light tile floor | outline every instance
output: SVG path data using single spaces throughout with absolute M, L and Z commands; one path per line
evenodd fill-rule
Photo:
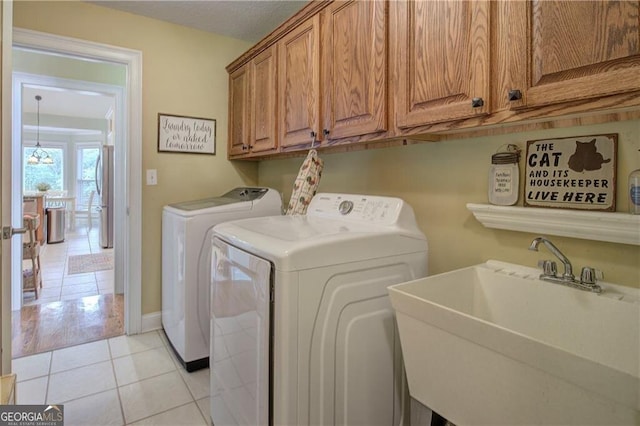
M 17 404 L 64 404 L 65 426 L 80 425 L 210 425 L 209 406 L 209 368 L 188 374 L 178 362 L 161 330 L 133 336 L 122 336 L 30 356 L 13 360 L 13 370 L 17 375 Z
M 94 220 L 93 226 L 90 231 L 83 222 L 79 222 L 73 231 L 67 229 L 64 242 L 44 245 L 41 251 L 41 260 L 43 280 L 43 287 L 40 293 L 40 297 L 36 300 L 34 292 L 27 292 L 23 294 L 24 305 L 41 304 L 103 294 L 114 293 L 114 277 L 113 270 L 82 274 L 68 275 L 68 260 L 69 256 L 95 253 L 114 250 L 101 248 L 99 242 L 99 220 Z

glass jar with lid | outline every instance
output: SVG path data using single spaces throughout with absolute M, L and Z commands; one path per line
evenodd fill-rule
M 498 152 L 492 155 L 491 160 L 491 166 L 489 170 L 488 191 L 488 199 L 491 204 L 500 205 L 513 205 L 517 202 L 519 193 L 519 164 L 520 150 L 516 145 L 509 144 L 506 151 Z
M 636 215 L 640 214 L 640 169 L 636 169 L 630 173 L 629 178 L 629 212 Z

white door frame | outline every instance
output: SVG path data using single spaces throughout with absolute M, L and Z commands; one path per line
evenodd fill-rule
M 125 333 L 136 334 L 142 331 L 141 276 L 141 235 L 142 141 L 142 52 L 130 49 L 18 28 L 13 29 L 13 45 L 21 47 L 122 64 L 127 67 L 126 96 L 125 112 L 126 116 L 126 127 L 123 131 L 125 143 L 116 145 L 116 193 L 124 194 L 120 203 L 115 202 L 115 236 L 114 247 L 116 255 L 121 254 L 125 294 Z M 123 148 L 118 157 L 118 145 Z
M 0 158 L 2 160 L 0 189 L 1 201 L 0 216 L 2 220 L 2 228 L 11 225 L 11 144 L 11 112 L 12 30 L 13 2 L 9 1 L 3 1 L 0 5 L 0 62 L 1 66 L 0 71 L 1 102 L 0 109 L 0 129 L 1 133 Z M 2 238 L 0 257 L 1 264 L 0 269 L 1 278 L 0 295 L 0 304 L 1 324 L 0 328 L 1 352 L 0 365 L 2 374 L 9 374 L 11 370 L 11 332 L 12 328 L 11 313 L 11 238 L 6 239 Z

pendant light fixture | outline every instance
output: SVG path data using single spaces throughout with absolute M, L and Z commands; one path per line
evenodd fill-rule
M 39 138 L 40 122 L 40 102 L 42 98 L 40 95 L 36 95 L 35 98 L 37 102 L 37 130 L 36 149 L 32 152 L 31 156 L 27 160 L 27 164 L 46 164 L 50 165 L 53 164 L 53 159 L 48 152 L 43 149 L 40 144 Z

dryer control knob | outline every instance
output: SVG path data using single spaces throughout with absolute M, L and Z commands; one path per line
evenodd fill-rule
M 339 212 L 343 215 L 345 215 L 349 214 L 352 210 L 354 206 L 353 202 L 348 200 L 345 200 L 340 203 L 338 208 Z

